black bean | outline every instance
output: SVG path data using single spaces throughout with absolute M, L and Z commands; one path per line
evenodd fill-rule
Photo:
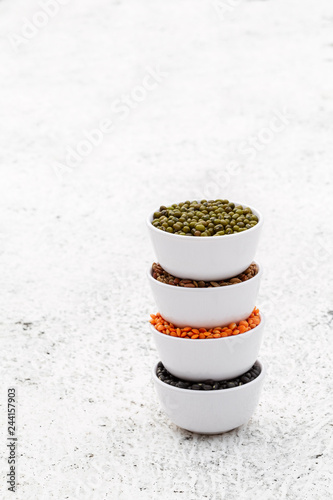
M 177 378 L 167 371 L 160 361 L 156 372 L 159 379 L 163 382 L 176 387 L 187 390 L 201 390 L 205 391 L 214 390 L 222 390 L 237 387 L 243 385 L 252 381 L 260 374 L 261 370 L 258 364 L 256 362 L 251 369 L 240 377 L 230 380 L 215 381 L 210 379 L 203 382 L 191 382 Z
M 189 384 L 181 381 L 180 380 L 177 384 L 177 387 L 180 388 L 188 388 Z

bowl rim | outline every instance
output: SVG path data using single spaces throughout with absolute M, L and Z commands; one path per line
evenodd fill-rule
M 207 236 L 190 238 L 185 235 L 178 235 L 171 233 L 155 228 L 152 224 L 153 216 L 154 212 L 151 212 L 149 216 L 147 217 L 146 221 L 148 228 L 159 233 L 162 233 L 169 237 L 185 238 L 187 240 L 195 240 L 200 241 L 210 239 L 217 240 L 215 239 L 224 238 L 239 237 L 247 233 L 252 232 L 257 229 L 257 230 L 262 226 L 264 219 L 262 213 L 255 208 L 249 205 L 236 202 L 230 202 L 236 205 L 241 205 L 251 209 L 251 211 L 259 218 L 258 223 L 250 229 L 237 233 L 222 235 L 219 237 Z
M 164 283 L 160 282 L 154 278 L 153 279 L 152 272 L 152 264 L 147 270 L 148 281 L 152 280 L 152 282 L 158 286 L 167 287 L 172 287 L 175 289 L 187 290 L 185 291 L 191 293 L 196 293 L 199 291 L 204 291 L 208 293 L 212 293 L 216 291 L 221 291 L 221 289 L 225 290 L 230 288 L 229 286 L 223 287 L 201 288 L 194 288 L 178 287 Z M 250 279 L 239 283 L 232 284 L 231 286 L 234 287 L 245 285 L 255 279 L 259 280 L 262 276 L 263 272 L 263 266 L 256 261 L 251 262 L 256 264 L 258 268 L 258 273 Z M 201 281 L 199 280 L 193 280 L 196 281 Z M 217 280 L 220 281 L 222 280 Z M 226 292 L 221 292 L 224 293 Z
M 211 395 L 216 394 L 221 396 L 225 391 L 236 391 L 243 390 L 247 386 L 254 385 L 252 384 L 257 384 L 263 380 L 266 374 L 266 365 L 259 358 L 255 361 L 260 365 L 261 371 L 259 375 L 252 381 L 237 387 L 212 391 L 190 390 L 183 388 L 179 388 L 165 383 L 158 378 L 156 374 L 157 366 L 159 362 L 155 363 L 152 369 L 152 377 L 153 381 L 161 386 L 170 390 L 181 391 L 189 391 L 189 393 Z
M 235 339 L 243 338 L 252 334 L 258 328 L 264 328 L 266 320 L 264 313 L 258 312 L 261 320 L 259 324 L 254 328 L 246 332 L 233 336 L 224 337 L 209 339 L 194 339 L 192 341 L 198 343 L 202 342 L 215 341 L 227 341 L 231 342 Z M 152 329 L 152 333 L 161 336 L 165 337 L 173 341 L 188 341 L 192 339 L 188 339 L 179 337 L 170 336 L 160 332 L 149 322 L 149 327 Z

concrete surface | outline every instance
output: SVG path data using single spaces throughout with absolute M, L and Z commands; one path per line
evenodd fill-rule
M 332 454 L 331 339 L 333 314 L 332 297 L 332 130 L 333 7 L 331 1 L 205 1 L 63 0 L 45 10 L 46 1 L 0 0 L 1 51 L 1 190 L 0 194 L 1 336 L 1 498 L 34 499 L 137 499 L 150 500 L 329 499 L 332 489 L 329 460 Z M 150 312 L 157 312 L 144 273 L 154 258 L 145 227 L 145 216 L 160 204 L 194 198 L 224 197 L 253 205 L 265 214 L 265 229 L 257 256 L 265 271 L 258 304 L 269 320 L 260 357 L 270 369 L 258 409 L 248 424 L 225 435 L 205 437 L 177 429 L 161 411 L 150 380 L 150 369 L 158 358 L 146 325 Z M 18 391 L 18 488 L 15 494 L 6 491 L 6 389 L 14 385 Z

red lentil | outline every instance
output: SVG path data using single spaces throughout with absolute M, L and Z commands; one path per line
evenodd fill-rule
M 251 330 L 260 324 L 259 308 L 254 308 L 254 309 L 250 316 L 246 320 L 242 320 L 237 324 L 233 322 L 223 327 L 217 327 L 209 329 L 203 328 L 193 328 L 189 327 L 179 328 L 168 322 L 158 312 L 156 315 L 151 314 L 150 322 L 158 331 L 167 335 L 190 339 L 218 338 L 241 334 Z

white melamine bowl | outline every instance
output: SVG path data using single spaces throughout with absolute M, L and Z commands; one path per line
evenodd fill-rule
M 179 278 L 209 281 L 227 279 L 237 275 L 244 271 L 250 265 L 254 258 L 263 224 L 263 216 L 255 209 L 246 205 L 259 219 L 257 225 L 245 231 L 231 235 L 199 237 L 176 235 L 155 228 L 151 223 L 153 219 L 153 213 L 148 217 L 147 222 L 150 236 L 157 260 L 167 272 Z
M 229 431 L 246 423 L 253 414 L 258 403 L 266 370 L 262 363 L 258 361 L 262 371 L 256 379 L 248 383 L 238 387 L 223 390 L 201 391 L 195 391 L 186 389 L 182 389 L 169 385 L 159 380 L 156 374 L 157 364 L 153 368 L 152 376 L 157 394 L 160 400 L 163 409 L 173 423 L 182 428 L 193 432 L 205 434 L 215 434 Z
M 261 266 L 257 264 L 258 268 L 258 273 L 250 279 L 241 283 L 226 286 L 211 288 L 193 288 L 179 287 L 162 283 L 153 278 L 151 268 L 149 268 L 147 275 L 157 307 L 163 318 L 179 327 L 197 327 L 212 328 L 218 326 L 223 326 L 233 322 L 244 320 L 251 314 L 255 306 L 260 283 L 262 275 L 262 270 Z
M 210 339 L 188 339 L 167 335 L 156 330 L 154 326 L 150 324 L 150 328 L 152 332 L 155 344 L 161 360 L 166 369 L 175 376 L 184 380 L 201 381 L 209 379 L 220 380 L 235 378 L 249 370 L 253 365 L 257 358 L 262 340 L 265 322 L 264 316 L 260 313 L 261 321 L 259 325 L 247 332 L 233 336 Z

